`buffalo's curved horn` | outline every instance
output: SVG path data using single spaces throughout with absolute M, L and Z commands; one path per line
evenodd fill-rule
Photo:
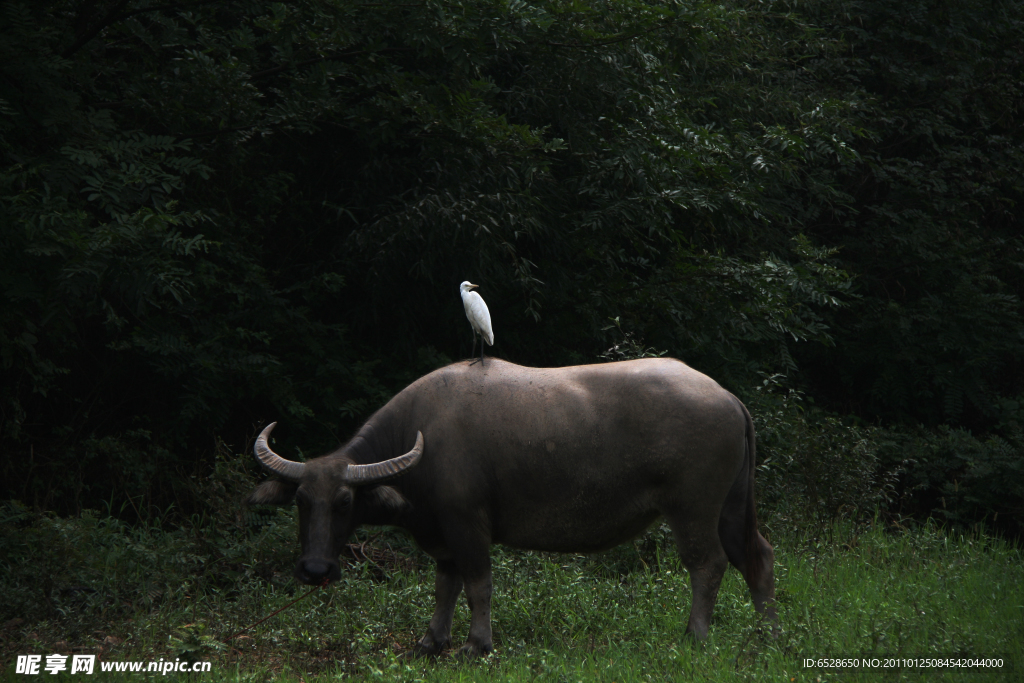
M 422 455 L 424 444 L 422 432 L 417 432 L 417 438 L 413 449 L 405 454 L 382 462 L 363 465 L 352 464 L 348 466 L 345 477 L 346 483 L 353 485 L 364 485 L 376 483 L 395 476 L 417 463 Z
M 306 467 L 305 463 L 286 460 L 271 450 L 268 444 L 268 438 L 277 422 L 273 422 L 265 427 L 257 439 L 254 448 L 254 454 L 264 468 L 288 481 L 297 482 L 301 479 Z

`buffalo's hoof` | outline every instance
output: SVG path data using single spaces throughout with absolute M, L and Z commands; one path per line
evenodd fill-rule
M 420 659 L 426 657 L 437 657 L 448 645 L 448 643 L 435 644 L 437 643 L 424 644 L 422 641 L 414 645 L 412 649 L 401 654 L 400 658 L 408 660 Z
M 491 653 L 492 649 L 491 645 L 480 646 L 472 643 L 467 642 L 454 654 L 455 658 L 463 661 L 474 660 L 487 655 Z

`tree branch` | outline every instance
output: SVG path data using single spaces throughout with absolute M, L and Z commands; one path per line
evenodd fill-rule
M 92 29 L 85 30 L 73 44 L 61 53 L 62 58 L 67 59 L 86 44 L 102 30 L 117 20 L 116 16 L 118 12 L 126 6 L 130 0 L 119 0 L 107 13 Z
M 291 68 L 296 68 L 313 64 L 332 59 L 338 59 L 367 53 L 369 50 L 358 50 L 356 51 L 319 57 L 294 63 L 285 64 L 258 72 L 251 75 L 249 79 L 254 80 L 276 74 Z M 388 52 L 403 52 L 412 51 L 416 48 L 385 48 L 374 52 L 378 54 Z
M 193 7 L 215 3 L 223 3 L 225 0 L 198 0 L 195 2 L 187 4 L 178 3 L 162 5 L 135 10 L 124 14 L 117 18 L 117 21 L 139 14 L 170 9 L 190 9 Z
M 668 21 L 663 23 L 657 24 L 648 29 L 632 34 L 596 43 L 561 43 L 546 41 L 535 41 L 534 44 L 541 44 L 558 47 L 583 48 L 587 48 L 598 47 L 626 41 L 648 34 L 658 29 L 667 27 L 672 22 Z
M 117 14 L 132 0 L 120 0 L 94 27 L 83 32 L 75 42 L 61 53 L 62 58 L 67 59 L 83 47 L 104 29 L 125 19 L 139 14 L 170 9 L 189 9 L 193 7 L 219 2 L 224 0 L 200 0 L 186 4 L 179 3 L 154 6 Z

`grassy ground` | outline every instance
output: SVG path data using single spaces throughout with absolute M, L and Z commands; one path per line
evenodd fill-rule
M 367 680 L 426 681 L 616 681 L 677 680 L 718 681 L 932 680 L 1009 681 L 1024 676 L 1024 571 L 1021 552 L 982 536 L 950 535 L 929 527 L 906 531 L 834 529 L 828 542 L 774 537 L 781 632 L 776 640 L 761 632 L 739 572 L 728 570 L 708 641 L 696 645 L 682 639 L 690 602 L 688 581 L 662 528 L 633 544 L 593 557 L 523 553 L 494 548 L 493 655 L 478 663 L 460 663 L 448 657 L 407 663 L 398 656 L 419 638 L 432 612 L 433 571 L 427 559 L 395 534 L 376 536 L 365 547 L 373 562 L 353 563 L 339 583 L 319 591 L 225 646 L 221 640 L 305 592 L 289 576 L 297 545 L 291 512 L 282 511 L 215 531 L 201 520 L 181 531 L 128 528 L 100 515 L 77 520 L 18 517 L 11 510 L 0 550 L 0 617 L 6 681 L 31 680 L 13 673 L 16 654 L 99 653 L 105 661 L 197 659 L 212 661 L 212 671 L 192 678 L 207 681 L 317 681 L 349 676 Z M 878 658 L 957 657 L 1003 658 L 1003 669 L 807 668 L 806 657 Z M 454 638 L 460 642 L 468 631 L 468 610 L 462 600 L 455 619 Z M 52 577 L 39 588 L 39 570 Z M 144 674 L 122 674 L 127 681 L 148 677 Z

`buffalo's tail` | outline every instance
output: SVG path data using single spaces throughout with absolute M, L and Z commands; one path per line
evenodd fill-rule
M 752 418 L 746 407 L 740 401 L 746 421 L 746 451 L 748 470 L 747 495 L 745 503 L 744 544 L 745 555 L 744 570 L 744 577 L 749 586 L 756 586 L 760 584 L 766 570 L 766 559 L 760 546 L 755 501 L 756 441 L 755 432 Z

